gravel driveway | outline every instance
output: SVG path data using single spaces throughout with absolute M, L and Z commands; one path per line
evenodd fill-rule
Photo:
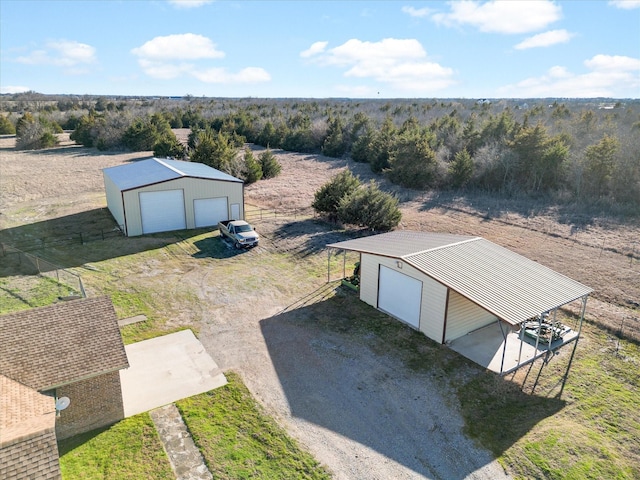
M 443 381 L 428 374 L 411 371 L 394 353 L 380 351 L 381 339 L 371 332 L 354 332 L 342 327 L 326 328 L 328 320 L 340 314 L 339 308 L 346 302 L 360 302 L 355 295 L 335 290 L 336 283 L 321 287 L 301 305 L 283 309 L 275 306 L 271 299 L 252 298 L 242 307 L 229 305 L 205 317 L 200 339 L 222 370 L 231 369 L 238 371 L 253 394 L 282 425 L 339 479 L 492 479 L 508 478 L 488 452 L 479 448 L 462 433 L 463 422 L 455 406 L 455 394 L 447 392 Z M 249 315 L 247 310 L 260 311 L 260 305 L 267 306 L 257 315 Z

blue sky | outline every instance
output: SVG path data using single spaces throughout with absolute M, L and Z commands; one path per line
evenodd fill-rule
M 307 1 L 155 0 L 111 1 L 0 0 L 0 92 L 11 93 L 29 90 L 51 94 L 238 97 L 467 98 L 605 97 L 640 98 L 640 0 L 540 1 L 534 0 L 426 2 L 412 1 Z

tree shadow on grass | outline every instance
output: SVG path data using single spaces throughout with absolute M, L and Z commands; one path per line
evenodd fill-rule
M 461 436 L 462 423 L 455 406 L 460 400 L 468 432 L 482 440 L 487 436 L 482 432 L 490 427 L 500 434 L 500 449 L 505 449 L 517 441 L 538 423 L 564 407 L 563 401 L 523 394 L 517 385 L 482 369 L 449 349 L 427 339 L 424 335 L 368 306 L 353 295 L 339 290 L 334 296 L 325 286 L 301 299 L 280 313 L 260 322 L 261 331 L 293 416 L 313 423 L 367 447 L 425 477 L 457 479 L 467 478 L 492 460 L 491 456 L 467 437 Z M 449 398 L 459 388 L 458 399 Z
M 321 219 L 314 218 L 297 221 L 284 223 L 268 234 L 269 238 L 276 246 L 294 253 L 302 257 L 306 257 L 320 252 L 326 249 L 326 245 L 338 242 L 369 235 L 375 233 L 368 229 L 346 230 L 341 226 Z
M 182 240 L 180 231 L 161 233 L 136 237 L 124 237 L 107 208 L 99 208 L 25 225 L 0 230 L 0 243 L 51 261 L 58 267 L 66 268 L 82 266 L 91 262 L 97 262 L 159 248 Z M 18 271 L 10 274 L 4 269 L 0 271 L 0 275 L 20 274 L 19 270 L 21 262 L 11 260 L 13 254 L 11 248 L 2 248 L 0 252 L 0 258 L 4 255 L 3 262 L 14 264 Z M 33 269 L 33 265 L 22 262 L 23 266 Z M 194 231 L 188 231 L 191 235 Z

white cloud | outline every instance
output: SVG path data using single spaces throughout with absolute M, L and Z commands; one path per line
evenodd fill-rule
M 150 60 L 166 60 L 183 59 L 190 60 L 208 58 L 223 58 L 225 53 L 216 49 L 216 45 L 208 38 L 201 35 L 188 33 L 184 34 L 178 34 L 156 37 L 139 47 L 132 49 L 131 53 L 143 59 Z
M 568 41 L 575 35 L 563 29 L 561 30 L 554 30 L 535 35 L 526 39 L 513 47 L 519 50 L 542 47 L 548 47 L 556 44 L 569 42 Z
M 624 9 L 628 10 L 633 9 L 640 8 L 640 0 L 611 0 L 608 4 L 615 7 L 620 9 Z
M 405 91 L 426 92 L 445 88 L 453 84 L 453 70 L 427 60 L 427 55 L 421 44 L 416 39 L 398 39 L 389 38 L 376 42 L 367 42 L 356 39 L 352 39 L 339 46 L 328 50 L 324 50 L 312 59 L 320 66 L 332 66 L 345 68 L 344 77 L 371 79 L 377 82 L 388 84 L 395 89 Z
M 515 84 L 502 87 L 499 91 L 500 95 L 515 97 L 572 97 L 576 98 L 603 97 L 637 97 L 640 90 L 640 59 L 623 56 L 597 55 L 583 62 L 589 71 L 583 74 L 575 74 L 568 71 L 565 67 L 557 66 L 553 67 L 544 75 L 523 80 Z
M 308 58 L 323 52 L 328 44 L 328 41 L 319 41 L 312 44 L 310 48 L 301 52 L 300 56 L 304 58 Z
M 87 66 L 96 63 L 96 52 L 95 48 L 89 45 L 75 41 L 63 40 L 52 40 L 47 42 L 43 48 L 31 51 L 28 55 L 15 58 L 18 63 L 30 65 L 47 65 L 59 67 L 64 69 L 66 73 L 73 74 L 87 73 Z
M 131 53 L 138 57 L 138 62 L 144 73 L 151 77 L 163 80 L 175 79 L 184 76 L 190 76 L 206 83 L 256 83 L 269 81 L 271 77 L 267 71 L 258 67 L 246 67 L 235 73 L 229 72 L 226 68 L 209 66 L 206 62 L 215 59 L 225 58 L 225 53 L 217 49 L 215 44 L 208 38 L 201 35 L 187 33 L 156 37 L 139 47 L 132 49 Z
M 203 82 L 208 83 L 226 84 L 231 83 L 241 83 L 245 84 L 252 83 L 260 83 L 270 81 L 271 77 L 269 73 L 262 68 L 256 67 L 247 67 L 235 73 L 230 73 L 224 68 L 212 68 L 204 70 L 191 72 L 192 76 Z
M 195 67 L 192 63 L 178 62 L 175 63 L 156 61 L 145 59 L 139 59 L 138 63 L 147 75 L 154 78 L 167 80 L 180 77 L 180 76 L 193 70 Z
M 587 67 L 594 70 L 603 71 L 640 71 L 640 59 L 637 59 L 625 56 L 612 56 L 599 54 L 584 62 Z
M 184 9 L 195 8 L 200 7 L 206 4 L 213 3 L 214 0 L 168 0 L 168 3 L 178 8 Z
M 473 0 L 463 0 L 447 2 L 451 9 L 450 13 L 438 13 L 431 16 L 433 20 L 446 26 L 467 25 L 475 27 L 482 32 L 493 33 L 516 34 L 526 33 L 541 30 L 561 18 L 561 8 L 552 1 L 546 0 L 515 1 L 511 0 L 493 0 L 483 3 Z
M 0 87 L 0 94 L 13 94 L 26 92 L 32 90 L 28 87 L 24 86 L 2 86 L 4 87 Z
M 411 17 L 415 17 L 419 18 L 428 17 L 433 11 L 432 9 L 425 7 L 417 9 L 411 6 L 403 6 L 401 10 L 402 12 L 407 14 L 411 16 Z

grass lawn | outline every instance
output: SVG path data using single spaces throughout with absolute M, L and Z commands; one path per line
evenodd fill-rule
M 545 366 L 541 360 L 532 366 L 522 392 L 522 378 L 530 367 L 523 368 L 513 383 L 487 374 L 480 375 L 459 388 L 458 393 L 469 433 L 492 451 L 510 472 L 521 478 L 576 479 L 640 479 L 640 347 L 634 343 L 615 339 L 593 326 L 587 326 L 579 343 L 562 395 L 558 398 L 570 355 L 571 344 L 560 358 L 554 358 Z
M 59 442 L 60 463 L 63 479 L 144 479 L 176 479 L 153 423 L 148 413 L 144 413 L 123 420 L 108 428 L 85 433 Z
M 432 374 L 444 383 L 465 419 L 467 433 L 492 452 L 511 474 L 519 478 L 575 479 L 640 479 L 640 345 L 617 339 L 593 325 L 586 324 L 561 395 L 560 390 L 568 366 L 572 345 L 565 347 L 545 365 L 541 360 L 505 378 L 486 372 L 449 349 L 429 340 L 423 335 L 357 300 L 352 292 L 322 302 L 322 309 L 314 317 L 319 326 L 357 337 L 375 352 L 397 355 L 411 369 Z M 90 251 L 60 252 L 74 259 L 74 266 L 89 264 L 97 268 L 82 273 L 85 284 L 96 294 L 110 294 L 119 317 L 145 313 L 149 321 L 122 329 L 127 343 L 199 325 L 200 299 L 189 289 L 194 287 L 149 274 L 162 264 L 164 274 L 175 272 L 175 279 L 188 273 L 192 261 L 215 265 L 214 275 L 246 275 L 246 281 L 237 283 L 250 295 L 260 288 L 260 280 L 277 286 L 290 296 L 309 288 L 300 278 L 319 284 L 326 276 L 326 254 L 299 257 L 287 252 L 262 253 L 260 263 L 243 270 L 240 260 L 204 234 L 168 247 L 155 239 L 141 239 L 144 245 L 124 253 L 122 245 L 134 245 L 118 239 L 94 245 Z M 328 478 L 328 474 L 261 412 L 237 376 L 229 375 L 230 385 L 177 404 L 216 478 Z M 109 429 L 61 443 L 62 463 L 66 478 L 162 478 L 163 473 L 149 475 L 151 462 L 169 465 L 161 446 L 151 440 L 156 430 L 149 431 L 148 418 L 133 417 Z M 0 301 L 3 313 L 47 303 L 60 293 L 43 278 L 38 286 L 18 289 L 11 277 L 0 278 Z M 342 271 L 343 259 L 331 256 L 333 274 Z M 183 317 L 180 323 L 169 324 L 169 319 L 186 311 L 191 316 Z M 119 476 L 118 470 L 144 473 Z M 127 464 L 142 464 L 140 472 Z M 128 452 L 119 453 L 124 444 Z
M 237 375 L 232 372 L 227 372 L 228 384 L 218 389 L 176 402 L 177 406 L 197 445 L 200 449 L 214 478 L 231 480 L 256 478 L 291 479 L 330 479 L 329 475 L 310 454 L 302 450 L 273 419 L 263 413 Z
M 201 450 L 207 464 L 216 479 L 271 478 L 276 479 L 330 479 L 329 475 L 310 454 L 302 450 L 272 419 L 262 412 L 238 376 L 232 372 L 226 374 L 229 381 L 227 385 L 215 390 L 185 399 L 176 403 L 197 445 Z M 124 420 L 108 428 L 96 430 L 59 442 L 60 461 L 63 479 L 171 479 L 175 478 L 153 423 L 147 412 Z

